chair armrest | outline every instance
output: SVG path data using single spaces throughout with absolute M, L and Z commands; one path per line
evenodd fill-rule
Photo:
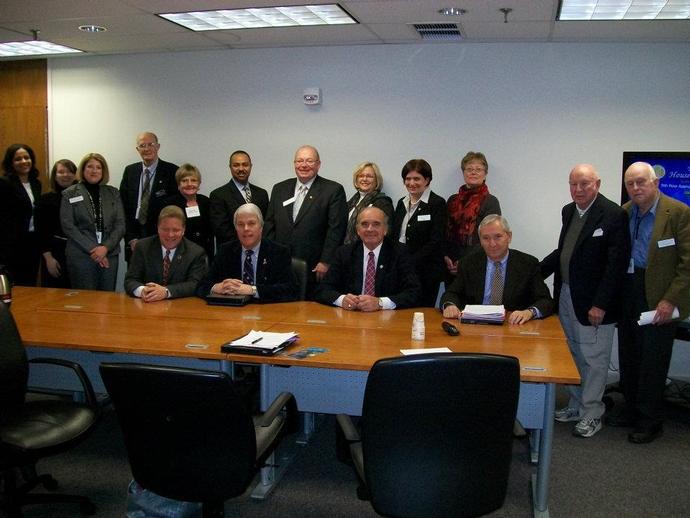
M 83 368 L 78 363 L 60 359 L 50 358 L 34 358 L 28 361 L 33 364 L 46 364 L 55 365 L 72 369 L 78 377 L 83 389 L 87 405 L 98 412 L 99 407 L 95 393 L 91 383 Z
M 258 424 L 263 427 L 268 427 L 284 408 L 287 412 L 287 416 L 288 428 L 292 429 L 295 425 L 297 418 L 297 407 L 295 398 L 290 392 L 281 392 L 266 411 L 258 418 Z
M 360 442 L 361 440 L 359 433 L 354 425 L 350 416 L 345 414 L 338 414 L 336 417 L 338 424 L 343 432 L 346 442 L 351 443 Z

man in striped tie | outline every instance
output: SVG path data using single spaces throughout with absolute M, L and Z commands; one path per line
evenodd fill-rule
M 334 260 L 316 292 L 316 300 L 324 304 L 338 306 L 346 310 L 373 311 L 417 306 L 420 287 L 411 259 L 405 246 L 386 237 L 388 230 L 388 218 L 380 208 L 370 207 L 361 211 L 357 219 L 356 227 L 358 238 L 355 242 L 342 246 L 336 251 Z

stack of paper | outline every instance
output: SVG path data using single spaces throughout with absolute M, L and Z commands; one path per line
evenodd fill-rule
M 247 354 L 262 354 L 267 355 L 276 353 L 283 349 L 297 340 L 298 336 L 296 332 L 280 333 L 255 331 L 253 330 L 246 335 L 231 341 L 221 346 L 221 352 L 239 352 Z
M 503 323 L 505 318 L 505 309 L 503 305 L 466 305 L 462 312 L 460 321 L 463 323 L 490 324 L 499 325 Z

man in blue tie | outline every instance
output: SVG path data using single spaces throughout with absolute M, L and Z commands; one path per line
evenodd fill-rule
M 204 297 L 211 294 L 226 295 L 248 295 L 261 302 L 274 302 L 296 300 L 295 285 L 292 276 L 290 252 L 288 248 L 263 237 L 264 220 L 260 208 L 251 202 L 238 207 L 233 216 L 233 221 L 238 240 L 224 243 L 219 249 L 207 277 L 197 287 L 197 296 Z
M 380 208 L 368 207 L 360 212 L 357 219 L 356 228 L 358 240 L 336 250 L 332 264 L 316 291 L 316 300 L 324 304 L 337 306 L 349 311 L 373 311 L 417 306 L 420 293 L 420 285 L 411 259 L 404 245 L 386 237 L 388 230 L 388 218 Z

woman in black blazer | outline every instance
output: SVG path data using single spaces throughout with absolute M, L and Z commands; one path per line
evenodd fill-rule
M 353 184 L 356 190 L 355 194 L 347 201 L 348 211 L 348 221 L 344 244 L 348 244 L 357 240 L 356 221 L 359 214 L 364 208 L 371 207 L 376 207 L 382 209 L 391 224 L 394 212 L 391 198 L 382 192 L 383 186 L 383 179 L 379 167 L 374 162 L 365 162 L 357 166 L 353 174 Z
M 34 226 L 34 213 L 35 203 L 40 196 L 42 187 L 38 179 L 39 173 L 36 167 L 35 153 L 32 148 L 25 144 L 13 144 L 7 148 L 2 164 L 4 175 L 0 180 L 0 248 L 0 264 L 4 264 L 9 272 L 11 280 L 15 285 L 36 286 L 40 254 L 37 235 Z
M 158 215 L 165 206 L 174 205 L 181 208 L 186 217 L 185 237 L 202 247 L 206 252 L 210 264 L 214 256 L 214 237 L 210 217 L 210 201 L 208 197 L 198 193 L 201 183 L 201 174 L 196 166 L 186 163 L 178 168 L 175 175 L 175 180 L 178 188 L 178 192 L 168 197 L 155 201 L 155 205 L 151 209 L 151 216 L 147 223 L 149 235 L 156 235 L 157 229 Z
M 67 238 L 66 251 L 66 259 L 73 288 L 111 291 L 115 290 L 119 260 L 120 244 L 125 232 L 125 220 L 124 211 L 119 191 L 114 187 L 107 185 L 109 178 L 108 166 L 104 157 L 97 153 L 89 153 L 80 161 L 77 175 L 80 182 L 63 190 L 60 211 L 62 228 Z
M 398 201 L 395 213 L 392 236 L 397 240 L 406 244 L 413 257 L 416 270 L 422 285 L 422 294 L 419 302 L 419 306 L 434 307 L 436 302 L 440 283 L 443 279 L 445 266 L 443 259 L 445 230 L 447 213 L 445 200 L 431 191 L 429 185 L 432 179 L 432 170 L 430 164 L 422 159 L 412 159 L 405 164 L 401 173 L 408 195 Z
M 76 182 L 76 175 L 77 167 L 71 160 L 62 159 L 55 162 L 51 170 L 50 179 L 51 192 L 46 193 L 41 196 L 36 204 L 35 215 L 36 231 L 38 235 L 40 250 L 42 255 L 41 268 L 41 285 L 47 287 L 70 288 L 69 276 L 66 264 L 65 251 L 67 238 L 62 230 L 60 218 L 60 211 L 62 191 Z

